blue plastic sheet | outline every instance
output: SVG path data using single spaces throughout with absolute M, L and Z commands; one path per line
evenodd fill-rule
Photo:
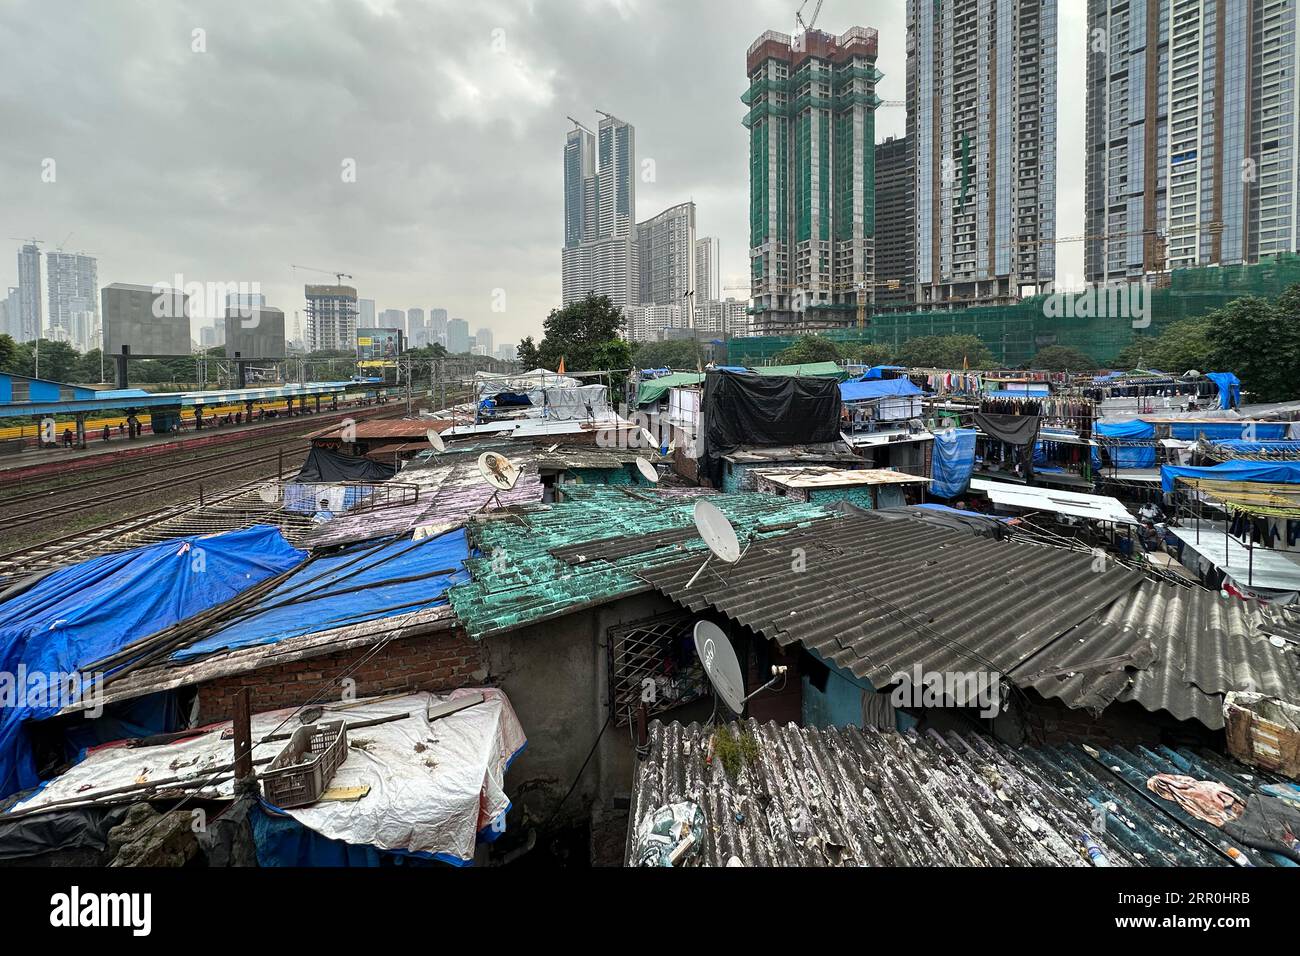
M 1174 439 L 1193 441 L 1203 434 L 1208 439 L 1214 441 L 1247 439 L 1261 441 L 1284 439 L 1287 435 L 1288 423 L 1284 422 L 1271 423 L 1257 422 L 1224 421 L 1222 422 L 1200 422 L 1170 423 L 1170 434 Z
M 1300 441 L 1287 440 L 1273 441 L 1249 441 L 1237 439 L 1228 439 L 1216 443 L 1220 448 L 1240 453 L 1278 452 L 1291 453 L 1300 452 Z
M 1209 380 L 1215 383 L 1219 390 L 1220 404 L 1220 409 L 1230 409 L 1238 407 L 1240 403 L 1240 382 L 1235 374 L 1228 372 L 1209 372 L 1206 376 Z
M 846 402 L 863 401 L 896 396 L 912 396 L 924 394 L 922 390 L 906 378 L 885 380 L 879 379 L 864 381 L 854 381 L 841 383 L 840 388 L 842 400 Z
M 223 649 L 275 643 L 285 639 L 446 604 L 448 587 L 470 579 L 464 563 L 469 554 L 463 529 L 436 537 L 413 541 L 407 538 L 390 539 L 377 545 L 371 540 L 306 564 L 237 620 L 204 639 L 174 653 L 174 660 L 191 660 Z
M 1093 434 L 1104 444 L 1106 438 L 1120 441 L 1131 441 L 1154 440 L 1155 426 L 1143 421 L 1134 420 L 1114 423 L 1096 423 Z M 1133 446 L 1113 445 L 1106 448 L 1116 468 L 1121 469 L 1150 468 L 1155 467 L 1156 455 L 1154 444 L 1147 446 Z M 1100 468 L 1102 464 L 1098 448 L 1092 448 L 1092 463 L 1094 468 Z
M 1178 478 L 1280 484 L 1300 484 L 1300 462 L 1277 462 L 1229 461 L 1211 467 L 1161 466 L 1162 490 L 1167 493 L 1173 491 Z
M 293 818 L 258 806 L 249 814 L 259 867 L 366 867 L 407 866 L 428 867 L 441 862 L 463 867 L 470 861 L 463 861 L 447 855 L 420 854 L 382 850 L 373 846 L 353 844 L 326 837 L 306 827 Z
M 966 492 L 973 472 L 977 431 L 973 429 L 954 429 L 948 432 L 935 433 L 932 462 L 932 481 L 929 491 L 934 497 L 951 498 Z
M 141 548 L 107 555 L 56 571 L 22 594 L 0 605 L 0 671 L 16 677 L 21 671 L 29 675 L 72 674 L 131 643 L 235 597 L 250 586 L 295 567 L 306 555 L 288 544 L 275 527 L 261 526 L 209 537 L 178 538 Z M 38 784 L 30 742 L 21 724 L 53 716 L 67 701 L 52 699 L 43 707 L 31 692 L 18 695 L 12 706 L 0 707 L 0 797 Z
M 892 365 L 877 365 L 869 368 L 861 378 L 864 380 L 878 380 L 883 378 L 883 371 L 899 371 L 904 370 L 904 366 Z

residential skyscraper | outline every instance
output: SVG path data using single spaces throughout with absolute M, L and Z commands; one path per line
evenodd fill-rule
M 875 146 L 876 260 L 875 311 L 908 310 L 914 307 L 915 281 L 915 212 L 914 205 L 915 173 L 909 139 L 890 137 Z
M 446 340 L 448 313 L 446 309 L 437 308 L 431 308 L 428 314 L 429 344 L 442 344 L 445 348 Z
M 372 328 L 376 327 L 375 322 L 377 317 L 376 308 L 376 300 L 372 299 L 358 299 L 358 328 Z
M 494 334 L 490 328 L 482 327 L 475 332 L 475 341 L 478 353 L 485 356 L 492 356 L 494 347 Z
M 696 299 L 703 301 L 717 301 L 721 299 L 720 243 L 718 237 L 699 237 L 695 243 L 695 285 Z
M 636 303 L 638 279 L 633 223 L 635 212 L 635 128 L 609 114 L 604 114 L 595 135 L 579 124 L 567 135 L 564 156 L 565 200 L 565 244 L 562 254 L 562 301 L 566 306 L 592 292 L 609 297 L 621 309 Z
M 686 202 L 671 207 L 636 226 L 636 239 L 639 273 L 637 305 L 682 305 L 687 293 L 695 292 L 695 298 L 702 298 L 696 289 L 695 236 L 696 209 L 694 202 Z
M 378 315 L 378 328 L 395 329 L 399 329 L 406 335 L 406 312 L 401 309 L 385 309 Z
M 20 249 L 17 255 L 18 275 L 18 305 L 16 327 L 19 331 L 19 342 L 32 341 L 42 336 L 44 330 L 41 307 L 41 254 L 38 246 L 32 243 L 25 243 Z
M 470 340 L 468 323 L 464 319 L 453 318 L 447 321 L 446 333 L 447 337 L 446 348 L 450 354 L 464 354 L 470 352 Z
M 306 343 L 309 351 L 331 350 L 354 351 L 356 344 L 357 314 L 357 294 L 355 288 L 341 285 L 305 285 L 306 307 Z
M 907 0 L 907 134 L 915 161 L 916 300 L 921 308 L 946 308 L 1014 301 L 1026 292 L 1038 292 L 1055 279 L 1057 0 Z
M 1090 238 L 1085 245 L 1085 270 L 1089 281 L 1121 280 L 1177 268 L 1255 262 L 1262 256 L 1300 250 L 1300 166 L 1296 155 L 1299 124 L 1297 6 L 1288 0 L 1088 0 L 1087 136 L 1085 231 Z
M 795 37 L 769 31 L 758 38 L 748 49 L 746 67 L 750 84 L 741 101 L 751 108 L 742 121 L 749 131 L 751 289 L 755 331 L 766 334 L 846 327 L 854 320 L 859 296 L 870 302 L 874 272 L 874 136 L 877 83 L 883 76 L 875 67 L 878 50 L 877 31 L 859 25 L 838 36 L 814 29 Z
M 48 325 L 51 331 L 60 330 L 60 336 L 83 350 L 89 347 L 88 333 L 99 324 L 97 266 L 95 258 L 79 254 L 57 251 L 45 254 L 48 289 Z M 87 328 L 83 313 L 90 312 L 94 317 Z
M 419 333 L 423 336 L 425 325 L 425 316 L 423 308 L 408 308 L 406 315 L 405 331 L 408 338 L 413 338 Z

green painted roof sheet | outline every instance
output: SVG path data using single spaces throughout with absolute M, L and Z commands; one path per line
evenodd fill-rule
M 792 365 L 764 366 L 754 367 L 754 371 L 764 375 L 781 376 L 812 377 L 833 377 L 843 381 L 849 377 L 849 373 L 834 361 L 821 362 Z
M 512 515 L 471 523 L 468 529 L 472 545 L 481 555 L 467 561 L 473 580 L 450 589 L 451 606 L 473 640 L 517 628 L 649 589 L 635 572 L 658 564 L 680 560 L 688 552 L 705 555 L 705 546 L 699 537 L 610 560 L 594 560 L 571 565 L 549 554 L 554 549 L 619 537 L 634 540 L 649 533 L 693 527 L 693 508 L 700 495 L 662 494 L 646 490 L 626 491 L 610 486 L 565 486 L 566 502 L 515 509 Z M 831 515 L 824 507 L 766 494 L 750 493 L 707 496 L 729 517 L 742 544 L 752 531 L 765 538 Z
M 638 406 L 655 403 L 671 388 L 684 386 L 697 385 L 703 382 L 704 377 L 701 373 L 678 372 L 655 379 L 643 381 L 639 384 L 636 400 Z

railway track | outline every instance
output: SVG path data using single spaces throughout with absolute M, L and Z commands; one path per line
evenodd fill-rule
M 282 454 L 285 446 L 298 446 L 309 431 L 318 431 L 322 424 L 319 418 L 305 431 L 275 437 L 252 448 L 231 449 L 187 461 L 185 469 L 170 469 L 155 480 L 134 484 L 106 494 L 94 490 L 108 484 L 119 484 L 139 475 L 113 475 L 25 496 L 24 500 L 40 502 L 36 510 L 8 514 L 0 517 L 0 530 L 7 533 L 21 530 L 43 522 L 57 524 L 71 516 L 105 510 L 140 497 L 181 488 L 235 473 L 252 471 L 256 477 L 239 485 L 245 489 L 271 477 L 279 477 L 284 464 Z M 8 565 L 26 555 L 34 555 L 51 545 L 67 542 L 80 542 L 87 536 L 102 532 L 106 535 L 125 533 L 184 510 L 193 504 L 181 504 L 134 514 L 120 514 L 105 524 L 17 548 L 0 555 L 0 566 Z M 386 408 L 363 417 L 370 419 L 403 417 L 405 408 Z M 147 467 L 157 473 L 160 458 L 148 458 Z M 338 419 L 363 416 L 341 414 Z M 0 508 L 17 502 L 10 498 Z M 88 494 L 94 494 L 93 502 L 86 500 Z M 210 463 L 219 458 L 220 464 Z M 224 487 L 218 494 L 226 494 Z

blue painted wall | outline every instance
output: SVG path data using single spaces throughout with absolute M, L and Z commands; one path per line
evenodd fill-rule
M 825 691 L 818 691 L 805 675 L 803 682 L 802 722 L 804 726 L 820 728 L 852 726 L 863 727 L 862 713 L 863 693 L 876 693 L 875 688 L 870 682 L 834 665 L 829 665 L 830 670 L 827 678 Z M 897 730 L 909 729 L 917 724 L 917 719 L 898 711 L 897 716 Z

